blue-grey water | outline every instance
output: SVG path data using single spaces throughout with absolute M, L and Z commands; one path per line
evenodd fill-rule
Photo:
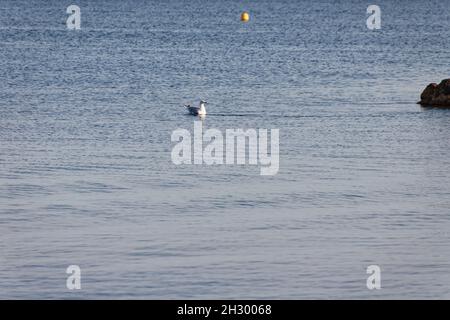
M 416 104 L 425 85 L 449 77 L 450 12 L 447 1 L 376 1 L 382 11 L 382 29 L 370 31 L 366 26 L 366 1 L 178 1 L 0 1 L 0 298 L 152 298 L 289 298 L 375 298 L 450 298 L 450 109 L 424 109 Z M 280 132 L 280 170 L 276 176 L 260 176 L 258 166 L 216 165 L 174 165 L 171 160 L 171 132 L 179 127 L 193 131 L 194 117 L 187 116 L 181 105 L 202 99 L 209 101 L 204 128 L 278 128 Z M 81 7 L 81 31 L 66 29 L 66 7 L 73 3 Z M 81 266 L 81 291 L 66 289 L 66 269 L 70 264 Z M 381 267 L 381 291 L 366 288 L 368 265 Z M 242 10 L 250 11 L 250 23 L 239 22 Z

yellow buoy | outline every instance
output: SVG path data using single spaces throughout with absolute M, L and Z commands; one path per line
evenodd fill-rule
M 250 18 L 250 16 L 248 12 L 243 12 L 241 15 L 241 21 L 246 22 L 248 22 Z

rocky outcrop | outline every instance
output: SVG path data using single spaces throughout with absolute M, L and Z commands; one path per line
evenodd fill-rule
M 439 85 L 435 83 L 429 84 L 421 94 L 421 99 L 418 103 L 424 106 L 449 107 L 450 107 L 450 79 L 446 79 L 441 81 Z

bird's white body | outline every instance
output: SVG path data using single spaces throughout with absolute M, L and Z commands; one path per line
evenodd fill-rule
M 198 112 L 198 115 L 206 115 L 206 110 L 204 102 L 201 102 L 200 105 Z

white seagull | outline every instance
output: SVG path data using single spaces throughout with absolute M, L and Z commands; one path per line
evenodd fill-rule
M 184 107 L 188 109 L 188 110 L 191 115 L 202 116 L 206 115 L 206 111 L 205 104 L 207 104 L 207 102 L 203 100 L 201 100 L 199 106 L 200 107 L 193 107 L 189 105 L 185 105 Z

